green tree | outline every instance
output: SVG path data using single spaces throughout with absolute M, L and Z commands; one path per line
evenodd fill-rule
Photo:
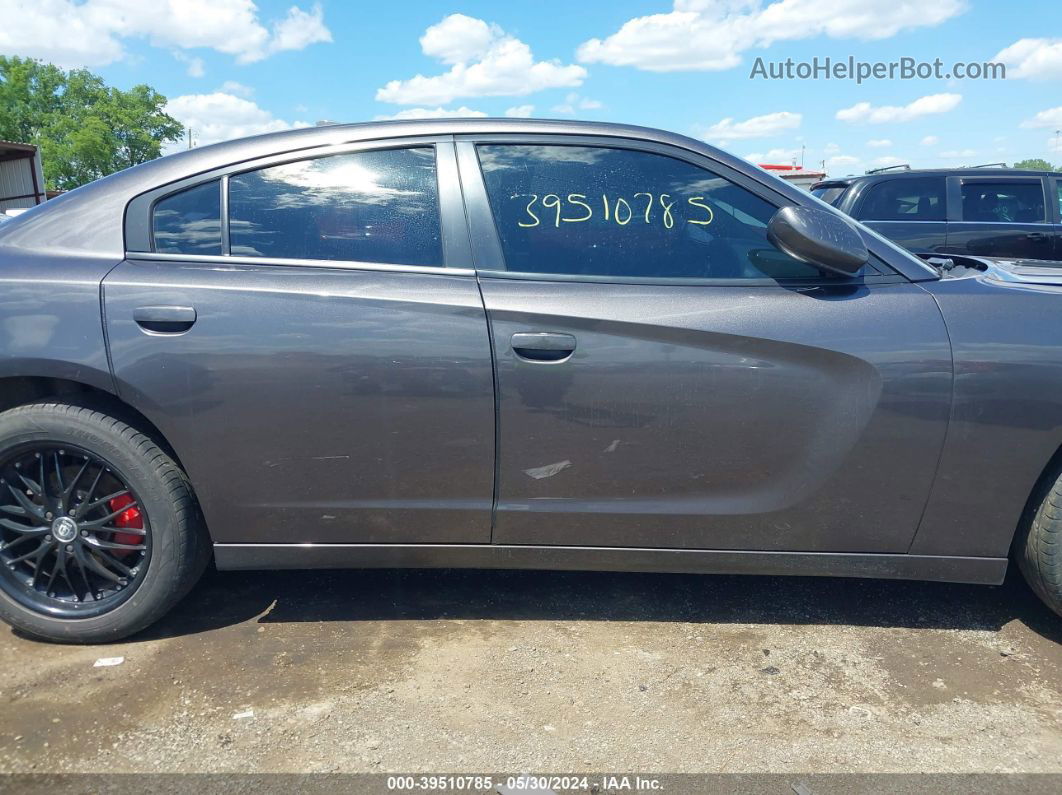
M 1037 158 L 1033 158 L 1016 162 L 1013 168 L 1020 169 L 1047 171 L 1053 171 L 1057 170 L 1055 166 L 1043 159 Z
M 0 138 L 34 144 L 40 147 L 46 185 L 50 189 L 69 189 L 114 172 L 160 156 L 163 144 L 180 139 L 183 129 L 179 122 L 164 112 L 166 98 L 147 85 L 138 85 L 127 91 L 107 86 L 99 76 L 82 69 L 67 72 L 53 65 L 30 59 L 0 56 Z

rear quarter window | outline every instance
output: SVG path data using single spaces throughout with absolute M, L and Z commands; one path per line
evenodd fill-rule
M 155 251 L 164 253 L 210 255 L 222 255 L 222 245 L 220 183 L 217 179 L 165 197 L 155 204 L 152 214 L 152 238 Z

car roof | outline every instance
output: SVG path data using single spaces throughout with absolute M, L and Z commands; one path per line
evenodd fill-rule
M 978 168 L 957 167 L 951 168 L 892 170 L 873 174 L 851 175 L 840 177 L 829 177 L 818 182 L 815 186 L 828 185 L 850 185 L 858 181 L 870 181 L 886 179 L 923 177 L 928 176 L 985 176 L 989 177 L 1010 176 L 1042 176 L 1055 175 L 1055 172 L 1035 170 L 992 167 Z
M 125 207 L 132 198 L 151 189 L 220 168 L 273 155 L 306 152 L 327 146 L 366 141 L 452 135 L 541 134 L 611 137 L 671 145 L 705 155 L 760 182 L 767 182 L 778 192 L 799 202 L 800 191 L 748 162 L 691 137 L 647 127 L 613 123 L 566 120 L 499 118 L 393 120 L 346 124 L 330 124 L 259 135 L 181 151 L 118 172 L 68 192 L 26 212 L 13 222 L 0 225 L 0 246 L 37 251 L 48 249 L 112 255 L 124 253 L 123 222 Z

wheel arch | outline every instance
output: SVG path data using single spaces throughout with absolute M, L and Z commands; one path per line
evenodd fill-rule
M 86 380 L 82 380 L 50 375 L 18 376 L 10 375 L 0 377 L 0 411 L 5 411 L 12 408 L 41 400 L 54 399 L 73 402 L 103 411 L 125 422 L 151 437 L 177 464 L 182 470 L 186 471 L 177 452 L 156 425 L 142 413 L 112 392 Z

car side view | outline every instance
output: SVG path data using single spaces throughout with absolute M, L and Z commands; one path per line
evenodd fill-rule
M 864 175 L 825 180 L 812 186 L 812 193 L 911 251 L 921 254 L 951 254 L 1031 260 L 1062 260 L 1062 176 L 1056 173 L 991 167 L 980 167 L 937 170 L 891 167 Z
M 883 577 L 1000 584 L 1012 555 L 1046 604 L 1062 612 L 1062 353 L 1062 270 L 966 257 L 924 262 L 824 202 L 700 141 L 647 128 L 595 123 L 477 119 L 337 125 L 267 135 L 183 152 L 115 174 L 45 203 L 0 228 L 0 617 L 33 637 L 63 642 L 108 642 L 145 628 L 174 606 L 213 559 L 217 568 L 497 567 Z

